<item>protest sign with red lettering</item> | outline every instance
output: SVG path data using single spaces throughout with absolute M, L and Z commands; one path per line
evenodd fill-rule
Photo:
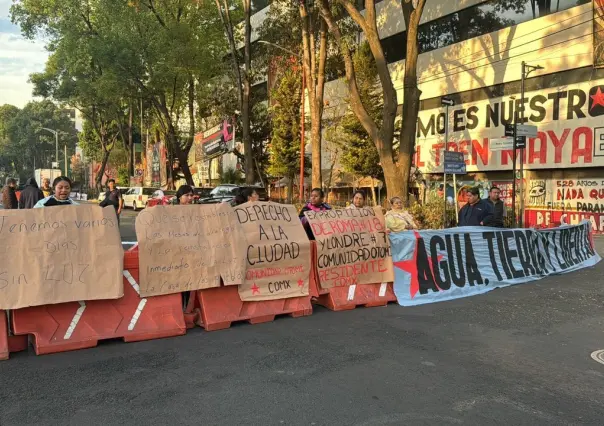
M 393 271 L 389 240 L 386 231 L 384 217 L 380 207 L 375 208 L 351 209 L 320 211 L 309 211 L 305 213 L 317 242 L 317 266 L 321 288 L 331 288 L 337 286 L 343 286 L 389 282 L 393 281 Z
M 309 295 L 309 280 L 311 265 L 310 243 L 294 206 L 264 202 L 249 202 L 235 208 L 236 217 L 246 236 L 248 245 L 246 251 L 247 268 L 244 282 L 238 286 L 241 301 L 253 301 L 270 300 L 304 296 Z

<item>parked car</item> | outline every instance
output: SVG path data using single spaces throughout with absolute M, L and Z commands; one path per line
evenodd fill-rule
M 227 202 L 231 203 L 239 192 L 246 188 L 252 188 L 258 193 L 260 201 L 268 201 L 268 195 L 265 188 L 257 186 L 242 186 L 230 184 L 223 184 L 225 185 L 220 185 L 211 191 L 210 196 L 199 201 L 202 204 L 211 204 Z
M 123 196 L 125 208 L 131 208 L 135 211 L 146 206 L 149 199 L 159 189 L 148 187 L 131 187 Z
M 176 191 L 170 191 L 156 190 L 153 194 L 148 200 L 146 206 L 151 207 L 159 205 L 166 205 L 170 204 L 176 195 Z
M 194 190 L 195 197 L 194 197 L 196 204 L 200 200 L 202 200 L 211 197 L 211 191 L 215 189 L 212 187 L 195 187 Z

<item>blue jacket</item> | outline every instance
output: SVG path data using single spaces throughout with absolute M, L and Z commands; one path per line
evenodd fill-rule
M 481 226 L 481 223 L 488 225 L 493 217 L 493 205 L 486 200 L 482 199 L 473 205 L 467 204 L 459 211 L 458 224 L 459 227 L 466 226 Z

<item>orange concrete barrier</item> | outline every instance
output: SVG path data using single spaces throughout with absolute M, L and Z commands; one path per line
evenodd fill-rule
M 114 300 L 101 300 L 74 302 L 26 308 L 12 311 L 13 326 L 15 334 L 33 334 L 33 345 L 37 354 L 46 354 L 95 347 L 99 340 L 121 338 L 127 342 L 147 340 L 183 335 L 186 331 L 182 308 L 181 295 L 175 294 L 143 298 L 139 296 L 138 276 L 138 251 L 127 251 L 124 257 L 124 297 Z
M 286 315 L 297 317 L 312 315 L 311 296 L 264 301 L 244 302 L 240 299 L 237 286 L 222 286 L 198 291 L 194 293 L 195 299 L 195 309 L 198 313 L 196 321 L 198 325 L 202 327 L 207 331 L 214 331 L 229 328 L 233 322 L 246 321 L 252 324 L 256 324 L 273 321 L 277 315 Z
M 392 283 L 384 283 L 366 284 L 335 287 L 328 289 L 321 288 L 317 268 L 317 246 L 315 241 L 311 241 L 311 255 L 312 267 L 310 283 L 310 293 L 315 303 L 334 311 L 339 311 L 355 309 L 357 306 L 370 307 L 386 306 L 389 302 L 396 302 L 396 297 L 394 293 Z
M 0 360 L 8 360 L 10 353 L 27 350 L 28 341 L 27 336 L 11 336 L 9 332 L 8 318 L 6 311 L 0 310 Z

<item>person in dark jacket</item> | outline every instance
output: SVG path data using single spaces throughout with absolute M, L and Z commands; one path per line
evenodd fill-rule
M 493 215 L 491 220 L 486 225 L 488 226 L 502 228 L 504 227 L 504 219 L 507 215 L 506 206 L 500 198 L 500 189 L 494 185 L 490 190 L 489 195 L 488 202 L 492 205 L 493 209 Z
M 306 232 L 309 240 L 314 240 L 315 238 L 309 223 L 305 215 L 305 212 L 310 211 L 318 212 L 321 211 L 331 210 L 330 206 L 323 201 L 325 196 L 324 191 L 320 188 L 314 188 L 311 192 L 310 201 L 300 210 L 299 217 L 303 226 L 304 226 Z
M 16 194 L 16 186 L 17 184 L 14 178 L 8 178 L 2 192 L 2 201 L 4 209 L 18 209 L 18 200 Z
M 468 189 L 467 196 L 468 202 L 459 212 L 458 225 L 459 227 L 470 226 L 488 226 L 493 216 L 493 210 L 492 205 L 488 201 L 480 199 L 480 190 L 476 187 Z
M 39 188 L 34 178 L 29 178 L 26 182 L 26 184 L 24 188 L 21 192 L 18 205 L 20 209 L 30 209 L 34 207 L 44 196 L 42 192 Z

